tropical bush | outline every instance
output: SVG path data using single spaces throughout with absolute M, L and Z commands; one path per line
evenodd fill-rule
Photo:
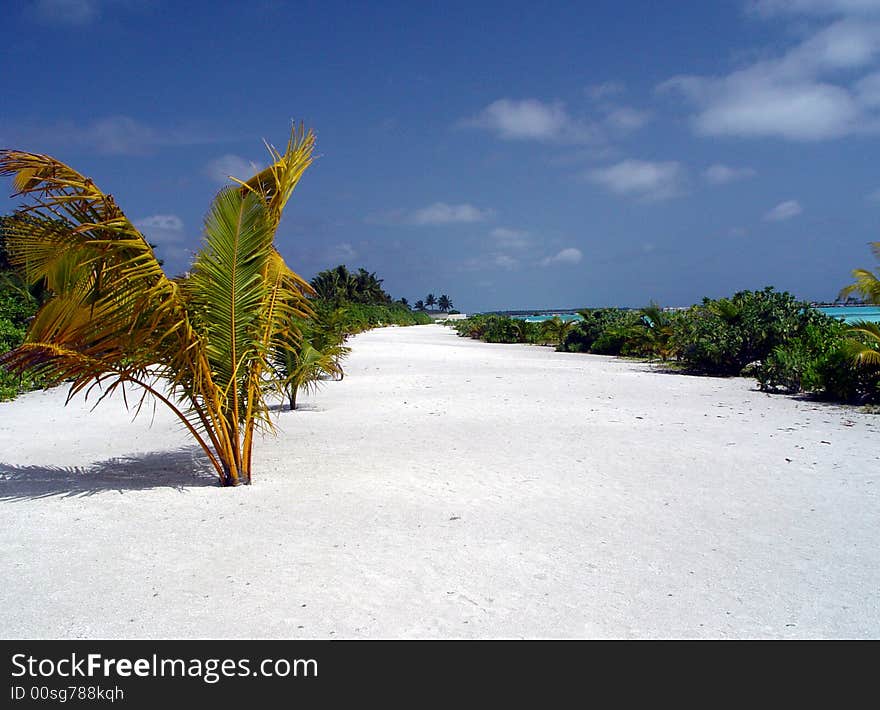
M 702 303 L 689 309 L 674 321 L 672 343 L 678 358 L 687 369 L 699 373 L 724 376 L 739 375 L 747 365 L 758 363 L 768 357 L 775 348 L 802 334 L 807 325 L 818 323 L 827 317 L 804 302 L 798 301 L 788 292 L 776 292 L 771 286 L 761 291 L 742 291 L 729 298 L 715 300 L 704 299 Z
M 512 317 L 492 314 L 478 314 L 469 318 L 452 322 L 451 326 L 457 331 L 459 335 L 492 343 L 520 343 L 543 344 L 547 343 L 547 336 L 543 324 L 530 322 Z
M 12 273 L 0 274 L 0 354 L 10 351 L 23 343 L 26 335 L 28 321 L 36 312 L 38 303 L 21 284 L 15 283 Z M 0 367 L 0 401 L 11 399 L 20 393 L 34 388 L 39 383 L 29 374 L 16 375 Z
M 629 310 L 613 308 L 601 308 L 597 309 L 586 309 L 578 311 L 582 319 L 576 323 L 567 334 L 561 346 L 563 351 L 619 355 L 627 340 L 629 330 L 639 323 L 638 315 Z
M 755 373 L 762 390 L 794 393 L 804 391 L 820 392 L 824 390 L 827 373 L 832 369 L 843 344 L 843 338 L 846 328 L 841 322 L 828 318 L 807 325 L 799 334 L 776 346 L 756 369 Z
M 556 344 L 559 350 L 676 361 L 680 367 L 693 373 L 726 376 L 745 374 L 754 375 L 765 392 L 807 392 L 838 401 L 867 402 L 880 399 L 880 324 L 864 323 L 847 326 L 787 294 L 768 288 L 758 291 L 742 291 L 727 299 L 707 300 L 686 310 L 666 311 L 654 303 L 640 310 L 605 308 L 580 310 L 581 320 L 561 328 L 554 320 L 539 324 L 497 315 L 477 315 L 452 324 L 460 335 L 490 342 Z

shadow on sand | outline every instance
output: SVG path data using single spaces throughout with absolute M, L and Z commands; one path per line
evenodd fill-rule
M 21 466 L 0 462 L 0 501 L 30 500 L 54 496 L 70 497 L 87 496 L 109 491 L 125 492 L 167 487 L 180 491 L 194 487 L 217 486 L 217 479 L 211 464 L 199 448 L 185 448 L 174 451 L 151 452 L 134 456 L 113 458 L 86 466 L 58 467 L 33 465 Z

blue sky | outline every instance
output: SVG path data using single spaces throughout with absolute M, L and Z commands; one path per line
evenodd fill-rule
M 341 262 L 377 271 L 392 294 L 412 300 L 445 292 L 461 310 L 645 304 L 686 305 L 703 298 L 771 284 L 807 299 L 832 300 L 854 267 L 873 264 L 866 243 L 880 239 L 880 0 L 776 0 L 661 3 L 652 2 L 526 3 L 510 2 L 172 2 L 168 0 L 40 0 L 4 3 L 4 42 L 0 48 L 0 145 L 52 154 L 94 178 L 155 243 L 170 272 L 181 271 L 199 242 L 203 215 L 228 174 L 243 178 L 266 159 L 262 139 L 283 144 L 293 118 L 316 130 L 319 160 L 308 170 L 289 205 L 276 240 L 289 265 L 306 277 Z

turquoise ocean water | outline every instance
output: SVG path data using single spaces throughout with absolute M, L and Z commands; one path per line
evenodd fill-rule
M 880 306 L 863 306 L 857 307 L 839 306 L 820 308 L 817 309 L 829 315 L 840 319 L 847 323 L 858 321 L 880 322 Z
M 861 320 L 875 322 L 880 322 L 880 306 L 834 306 L 818 308 L 820 311 L 849 323 Z M 557 316 L 566 321 L 582 319 L 578 314 L 569 312 L 548 312 L 539 315 L 521 316 L 513 316 L 516 318 L 520 318 L 528 322 L 544 322 Z

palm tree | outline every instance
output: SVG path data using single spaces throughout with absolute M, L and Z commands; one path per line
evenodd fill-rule
M 880 305 L 880 271 L 876 274 L 866 269 L 853 269 L 852 274 L 855 279 L 855 282 L 843 288 L 838 296 L 839 300 L 843 300 L 855 294 L 861 296 L 864 301 L 868 303 Z M 876 258 L 880 259 L 880 242 L 872 242 L 871 247 L 872 251 Z
M 549 320 L 544 322 L 542 329 L 544 336 L 548 338 L 553 343 L 558 347 L 562 347 L 565 341 L 566 337 L 573 327 L 575 322 L 570 320 L 566 321 L 557 316 Z
M 421 300 L 417 300 L 414 305 L 415 310 L 420 311 L 424 311 L 426 308 L 425 303 Z
M 442 312 L 446 312 L 452 308 L 452 303 L 446 294 L 440 296 L 438 303 L 438 307 Z
M 329 345 L 322 351 L 315 348 L 310 341 L 303 340 L 296 349 L 280 348 L 276 350 L 276 366 L 284 387 L 291 411 L 296 409 L 297 394 L 300 390 L 313 391 L 317 389 L 322 376 L 341 376 L 342 370 L 339 359 L 350 350 L 340 345 Z
M 433 293 L 429 293 L 425 300 L 425 306 L 429 309 L 434 306 L 437 302 L 435 297 Z
M 853 337 L 847 338 L 846 343 L 847 352 L 855 365 L 866 367 L 880 367 L 880 323 L 864 321 L 854 322 L 847 332 Z
M 24 344 L 0 357 L 0 363 L 14 373 L 37 373 L 48 386 L 70 382 L 68 400 L 80 392 L 102 391 L 98 400 L 120 391 L 127 405 L 133 394 L 136 414 L 150 395 L 169 407 L 189 431 L 211 462 L 222 485 L 248 484 L 251 480 L 252 447 L 256 428 L 272 430 L 266 398 L 270 393 L 283 394 L 283 386 L 273 375 L 271 358 L 274 348 L 293 348 L 300 339 L 291 318 L 312 315 L 305 295 L 314 293 L 308 283 L 288 268 L 272 242 L 285 205 L 312 159 L 314 134 L 294 127 L 284 153 L 267 144 L 272 164 L 247 181 L 219 192 L 205 219 L 204 243 L 189 274 L 173 281 L 165 275 L 150 246 L 110 196 L 78 172 L 49 156 L 10 150 L 0 151 L 0 175 L 13 175 L 16 194 L 29 200 L 14 214 L 5 238 L 10 260 L 29 284 L 43 283 L 49 295 L 30 325 Z
M 870 322 L 860 321 L 852 324 L 847 332 L 851 337 L 847 341 L 847 346 L 854 363 L 859 366 L 875 367 L 880 365 L 880 325 Z M 867 303 L 880 305 L 880 276 L 866 269 L 856 269 L 851 272 L 856 281 L 841 290 L 838 298 L 843 300 L 857 293 Z M 876 258 L 880 259 L 880 242 L 871 243 L 872 251 Z
M 642 308 L 639 312 L 642 320 L 641 327 L 632 330 L 632 341 L 636 344 L 640 351 L 651 356 L 657 355 L 663 361 L 669 360 L 674 353 L 673 340 L 674 329 L 672 319 L 669 313 L 652 301 L 649 306 Z

